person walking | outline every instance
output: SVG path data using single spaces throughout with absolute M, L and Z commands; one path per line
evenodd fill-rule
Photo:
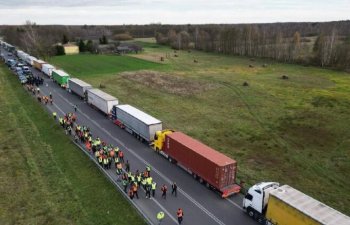
M 49 96 L 51 100 L 52 98 L 52 93 L 50 91 Z
M 134 198 L 134 194 L 133 187 L 132 185 L 129 190 L 129 195 L 130 199 L 133 199 Z
M 128 160 L 126 160 L 125 167 L 126 172 L 129 172 L 130 170 L 130 165 Z
M 156 182 L 153 182 L 152 185 L 151 190 L 152 188 L 152 197 L 155 197 L 156 186 Z
M 75 103 L 74 107 L 74 111 L 77 112 L 77 105 Z
M 52 113 L 54 119 L 56 120 L 57 117 L 57 113 L 55 112 Z
M 122 150 L 119 150 L 118 152 L 118 156 L 120 160 L 120 162 L 124 163 L 124 154 Z
M 146 184 L 145 188 L 146 192 L 146 198 L 149 198 L 150 200 L 151 196 L 151 186 L 147 184 Z
M 161 197 L 165 199 L 166 199 L 167 187 L 164 183 L 162 187 L 161 186 L 162 196 Z
M 127 193 L 127 189 L 128 183 L 126 179 L 122 179 L 122 185 L 125 193 Z
M 158 225 L 161 225 L 161 223 L 165 216 L 164 212 L 161 211 L 157 213 L 157 215 Z
M 138 192 L 138 187 L 136 182 L 134 182 L 133 185 L 133 190 L 134 194 L 133 192 L 134 196 L 136 196 L 137 199 L 139 199 Z
M 177 211 L 177 213 L 178 223 L 181 224 L 183 220 L 183 212 L 182 208 L 179 208 Z
M 172 194 L 171 192 L 172 196 L 174 194 L 176 198 L 177 196 L 177 186 L 175 182 L 172 184 Z

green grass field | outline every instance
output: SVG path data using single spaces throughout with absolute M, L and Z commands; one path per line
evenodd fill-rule
M 123 103 L 131 104 L 147 112 L 163 121 L 165 127 L 180 130 L 194 137 L 237 160 L 239 166 L 238 177 L 249 185 L 261 181 L 276 181 L 288 184 L 350 215 L 350 180 L 348 174 L 350 170 L 350 75 L 346 73 L 312 67 L 305 67 L 296 65 L 276 63 L 266 60 L 252 60 L 248 58 L 229 56 L 193 51 L 174 51 L 166 47 L 148 42 L 141 42 L 145 49 L 144 53 L 129 56 L 144 60 L 131 65 L 127 63 L 123 71 L 132 70 L 131 72 L 122 72 L 113 67 L 114 73 L 100 76 L 101 72 L 92 75 L 90 69 L 81 65 L 80 58 L 92 67 L 98 56 L 69 56 L 61 66 L 73 75 L 97 86 L 102 83 L 106 86 L 104 90 L 115 96 Z M 116 57 L 123 69 L 123 60 L 128 61 L 130 57 Z M 53 63 L 60 60 L 65 57 L 53 58 Z M 155 63 L 144 67 L 146 61 Z M 282 75 L 289 76 L 287 80 L 281 79 Z M 75 74 L 74 70 L 85 71 Z M 242 86 L 245 81 L 250 86 Z M 159 61 L 162 56 L 165 61 Z
M 67 138 L 62 130 L 49 115 L 20 85 L 17 78 L 0 63 L 0 154 L 0 174 L 1 178 L 0 193 L 0 224 L 4 225 L 9 224 L 106 224 L 146 224 L 133 208 L 87 157 Z
M 155 63 L 137 59 L 133 57 L 117 56 L 95 55 L 83 54 L 78 56 L 72 55 L 54 57 L 50 62 L 60 68 L 64 68 L 68 72 L 77 77 L 82 76 L 84 77 L 89 76 L 93 76 L 110 75 L 119 72 L 136 70 L 145 69 L 153 69 L 159 67 L 160 65 Z

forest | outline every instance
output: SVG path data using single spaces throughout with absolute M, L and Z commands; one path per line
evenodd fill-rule
M 283 62 L 317 66 L 349 71 L 350 67 L 350 21 L 320 22 L 251 24 L 238 24 L 168 25 L 159 24 L 137 25 L 98 26 L 90 25 L 75 26 L 53 25 L 47 25 L 43 26 L 27 21 L 24 25 L 16 26 L 0 26 L 0 32 L 5 40 L 32 54 L 46 59 L 56 54 L 55 50 L 52 46 L 57 43 L 61 43 L 64 36 L 67 41 L 79 43 L 83 40 L 98 45 L 98 40 L 106 37 L 117 42 L 134 38 L 155 37 L 159 44 L 170 46 L 175 49 L 189 50 L 194 49 L 208 52 L 212 52 L 257 58 L 267 58 Z

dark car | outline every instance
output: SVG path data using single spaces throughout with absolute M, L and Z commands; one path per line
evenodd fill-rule
M 23 72 L 26 74 L 32 74 L 30 68 L 27 66 L 23 66 L 25 67 L 22 67 Z

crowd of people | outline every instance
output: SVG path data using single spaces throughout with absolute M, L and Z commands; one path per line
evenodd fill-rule
M 141 172 L 138 168 L 133 173 L 131 170 L 131 165 L 129 160 L 125 159 L 123 151 L 119 147 L 108 144 L 98 137 L 94 139 L 89 127 L 80 125 L 76 123 L 77 118 L 76 114 L 70 112 L 63 116 L 58 118 L 60 124 L 65 131 L 67 135 L 73 135 L 75 142 L 85 145 L 86 150 L 90 152 L 95 158 L 99 165 L 106 170 L 111 170 L 114 165 L 116 173 L 117 181 L 121 182 L 124 192 L 132 199 L 139 199 L 139 191 L 141 187 L 145 193 L 145 198 L 150 199 L 155 197 L 157 188 L 157 184 L 151 175 L 151 168 L 148 164 Z M 162 198 L 166 200 L 168 187 L 164 183 L 160 189 Z M 182 224 L 183 212 L 180 207 L 177 212 L 177 216 L 179 224 Z M 171 195 L 177 197 L 177 184 L 174 182 L 171 186 L 172 190 Z M 57 119 L 57 115 L 54 111 L 53 115 L 55 120 Z

